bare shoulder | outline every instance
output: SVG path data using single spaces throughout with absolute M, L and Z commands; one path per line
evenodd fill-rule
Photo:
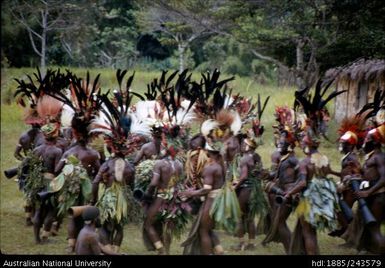
M 52 149 L 51 149 L 54 154 L 60 154 L 60 156 L 63 152 L 63 151 L 60 147 L 56 146 L 52 146 Z
M 24 134 L 23 132 L 19 138 L 19 143 L 23 144 L 24 143 L 28 142 L 30 139 L 27 133 L 28 132 L 24 132 Z
M 150 142 L 145 143 L 142 147 L 142 150 L 147 150 L 152 149 L 153 145 L 154 145 L 152 141 Z

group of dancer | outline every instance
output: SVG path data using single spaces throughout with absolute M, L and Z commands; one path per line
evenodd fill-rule
M 322 137 L 326 137 L 327 103 L 343 91 L 325 95 L 332 82 L 319 80 L 314 90 L 307 88 L 295 92 L 295 102 L 292 108 L 285 106 L 275 108 L 274 138 L 276 149 L 271 156 L 271 168 L 264 168 L 258 150 L 264 130 L 261 120 L 270 97 L 262 101 L 259 95 L 256 102 L 229 89 L 228 83 L 235 78 L 220 79 L 220 71 L 203 73 L 199 81 L 193 80 L 189 71 L 169 73 L 165 71 L 148 85 L 146 93 L 140 94 L 132 88 L 134 74 L 125 79 L 127 71 L 118 70 L 116 74 L 118 87 L 112 91 L 101 89 L 98 76 L 91 82 L 89 73 L 84 80 L 69 71 L 49 70 L 43 77 L 39 70 L 27 81 L 19 80 L 15 95 L 17 102 L 27 110 L 25 122 L 32 127 L 21 135 L 14 154 L 21 164 L 4 172 L 7 178 L 17 177 L 18 184 L 25 197 L 26 225 L 32 226 L 36 244 L 43 243 L 58 233 L 63 220 L 67 217 L 67 252 L 79 254 L 119 254 L 126 223 L 141 224 L 144 245 L 149 250 L 155 250 L 160 254 L 170 254 L 171 239 L 189 233 L 182 244 L 184 254 L 225 254 L 216 230 L 220 229 L 239 238 L 239 243 L 228 250 L 255 250 L 257 246 L 255 240 L 256 235 L 265 235 L 262 245 L 273 241 L 282 243 L 287 254 L 319 254 L 316 232 L 329 229 L 329 235 L 343 237 L 348 246 L 378 254 L 385 254 L 385 238 L 381 231 L 381 225 L 385 219 L 385 153 L 381 151 L 385 141 L 385 92 L 378 89 L 372 102 L 365 105 L 355 117 L 344 119 L 339 130 L 340 151 L 344 154 L 340 171 L 332 170 L 328 157 L 317 150 Z M 293 232 L 288 227 L 286 221 L 292 212 L 299 218 Z M 296 145 L 304 151 L 305 159 L 298 159 L 295 152 Z M 329 175 L 333 175 L 341 179 L 337 183 Z M 362 152 L 366 156 L 360 161 Z

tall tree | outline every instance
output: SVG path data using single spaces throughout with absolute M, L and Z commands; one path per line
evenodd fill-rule
M 175 0 L 153 0 L 151 1 L 145 1 L 144 6 L 142 1 L 142 7 L 140 11 L 136 13 L 137 20 L 143 31 L 152 32 L 158 32 L 162 33 L 161 42 L 169 45 L 174 43 L 177 47 L 179 62 L 179 69 L 181 73 L 185 67 L 185 55 L 188 49 L 195 40 L 215 34 L 220 30 L 213 19 L 220 8 L 220 0 L 185 0 L 181 1 Z
M 10 9 L 15 19 L 27 30 L 30 41 L 34 51 L 40 58 L 40 66 L 43 73 L 45 72 L 47 59 L 47 51 L 50 44 L 47 43 L 48 35 L 53 32 L 58 31 L 67 31 L 76 27 L 77 25 L 73 23 L 69 19 L 71 14 L 76 10 L 80 10 L 79 6 L 74 4 L 70 1 L 50 0 L 35 0 L 31 1 L 13 0 L 10 4 Z

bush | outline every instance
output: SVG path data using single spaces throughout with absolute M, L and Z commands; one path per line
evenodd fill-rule
M 189 49 L 187 49 L 184 56 L 184 69 L 186 69 L 193 70 L 195 66 L 195 62 L 193 58 L 193 52 Z M 179 70 L 179 57 L 178 52 L 176 49 L 172 57 L 170 57 L 171 68 L 177 70 Z
M 224 73 L 233 74 L 233 75 L 237 74 L 241 76 L 245 76 L 248 75 L 249 71 L 242 62 L 237 56 L 229 56 L 223 63 L 222 70 Z
M 152 59 L 148 57 L 143 57 L 145 58 L 141 58 L 137 63 L 136 62 L 135 69 L 145 71 L 152 71 L 167 70 L 171 68 L 172 68 L 172 66 L 169 58 L 163 59 L 165 60 L 160 60 Z

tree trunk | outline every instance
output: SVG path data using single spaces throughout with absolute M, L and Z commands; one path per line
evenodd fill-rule
M 185 58 L 186 45 L 182 43 L 178 43 L 178 47 L 179 61 L 179 73 L 182 73 L 184 69 L 185 65 L 184 60 L 185 62 L 184 58 Z
M 42 13 L 42 22 L 41 49 L 41 64 L 40 62 L 41 68 L 41 72 L 44 77 L 46 73 L 46 44 L 47 38 L 48 22 L 47 20 L 48 14 L 47 6 L 46 8 Z
M 299 88 L 303 88 L 305 86 L 304 83 L 304 61 L 303 50 L 305 43 L 303 39 L 298 39 L 296 45 L 296 53 L 297 77 L 296 81 L 297 85 Z
M 46 71 L 46 32 L 44 29 L 42 35 L 41 53 L 41 63 L 40 61 L 42 75 L 45 75 Z

